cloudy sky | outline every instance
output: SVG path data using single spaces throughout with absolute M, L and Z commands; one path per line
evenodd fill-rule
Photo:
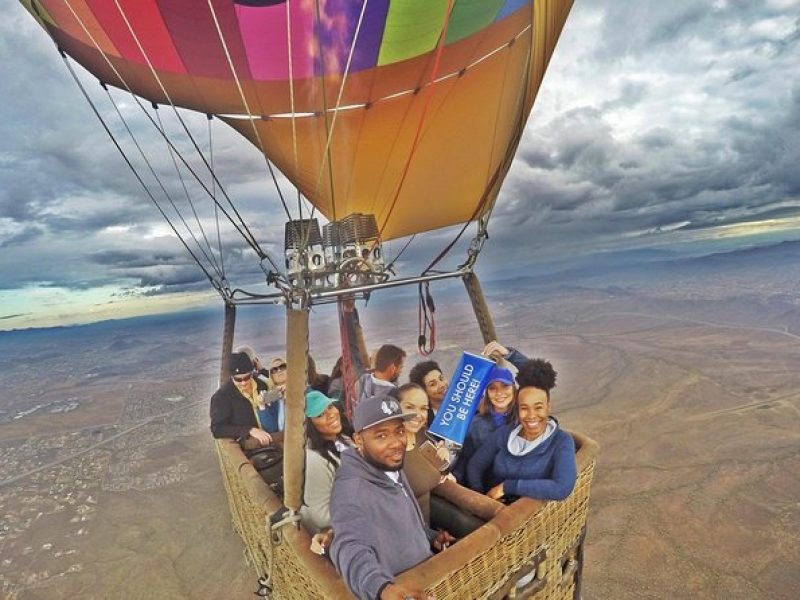
M 480 261 L 484 270 L 574 254 L 638 247 L 658 247 L 686 251 L 715 244 L 727 248 L 800 237 L 800 0 L 670 1 L 576 0 L 541 90 L 522 143 L 492 219 L 491 238 Z M 162 311 L 213 300 L 208 283 L 144 194 L 101 128 L 45 33 L 15 0 L 0 0 L 4 17 L 0 23 L 0 227 L 0 329 L 65 324 Z M 278 257 L 283 235 L 283 214 L 260 157 L 221 123 L 212 121 L 215 161 L 227 190 L 267 249 Z M 131 99 L 115 95 L 145 146 L 163 152 L 154 164 L 177 199 L 184 193 L 164 147 Z M 259 265 L 229 226 L 220 232 L 230 281 L 254 281 Z M 412 274 L 453 232 L 424 236 L 403 258 L 403 270 Z M 83 78 L 120 135 L 123 131 L 96 82 Z M 207 121 L 201 117 L 186 117 L 200 144 L 207 144 Z M 198 208 L 212 247 L 217 243 L 211 208 Z

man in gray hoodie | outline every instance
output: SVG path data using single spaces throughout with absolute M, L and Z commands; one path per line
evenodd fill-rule
M 429 557 L 433 550 L 440 551 L 455 540 L 448 532 L 433 532 L 427 527 L 406 476 L 402 470 L 407 440 L 403 421 L 412 416 L 403 414 L 398 402 L 390 396 L 373 396 L 358 403 L 353 420 L 356 448 L 341 453 L 341 464 L 336 474 L 331 495 L 331 512 L 334 537 L 331 549 L 331 559 L 352 593 L 361 600 L 426 600 L 425 592 L 394 583 L 394 575 L 413 567 Z

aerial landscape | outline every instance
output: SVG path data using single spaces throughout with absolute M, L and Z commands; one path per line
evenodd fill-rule
M 0 0 L 5 15 L 0 24 L 0 208 L 0 600 L 249 598 L 259 590 L 258 575 L 234 524 L 209 423 L 209 399 L 219 385 L 225 304 L 238 302 L 234 346 L 251 345 L 263 360 L 287 355 L 285 299 L 263 296 L 294 287 L 309 239 L 299 244 L 286 220 L 318 217 L 326 240 L 338 239 L 324 227 L 368 211 L 378 233 L 343 253 L 344 243 L 315 241 L 318 260 L 337 262 L 335 282 L 387 279 L 430 277 L 436 325 L 434 358 L 451 374 L 463 351 L 480 352 L 484 343 L 462 283 L 436 277 L 475 265 L 501 343 L 551 361 L 559 374 L 551 405 L 563 428 L 588 435 L 600 444 L 589 505 L 581 596 L 584 600 L 685 598 L 795 600 L 800 589 L 800 113 L 800 0 L 636 2 L 547 0 L 423 1 L 381 2 L 213 0 L 188 18 L 185 0 Z M 408 352 L 401 383 L 418 360 L 423 284 L 365 293 L 356 301 L 369 350 L 390 342 Z M 320 373 L 330 373 L 341 352 L 336 308 L 321 302 L 310 307 L 310 349 Z M 269 42 L 247 32 L 254 23 L 271 23 Z M 537 24 L 534 9 L 555 11 Z M 146 52 L 165 52 L 152 64 Z
M 565 426 L 596 438 L 602 448 L 591 497 L 584 598 L 792 598 L 800 582 L 800 391 L 800 302 L 800 265 L 775 263 L 774 249 L 762 249 L 762 261 L 742 270 L 740 256 L 717 255 L 685 265 L 652 263 L 601 277 L 570 275 L 570 285 L 558 281 L 490 282 L 485 285 L 501 338 L 534 355 L 551 359 L 560 373 L 553 408 Z M 213 311 L 41 331 L 1 333 L 2 389 L 0 436 L 3 454 L 0 506 L 3 516 L 0 572 L 5 596 L 16 599 L 124 596 L 177 598 L 246 596 L 258 587 L 232 529 L 207 422 L 208 399 L 218 374 L 220 314 Z M 362 311 L 369 343 L 391 341 L 411 348 L 415 334 L 413 297 L 379 300 Z M 440 349 L 433 355 L 451 370 L 461 349 L 478 350 L 481 342 L 471 314 L 463 306 L 442 319 Z M 282 352 L 280 308 L 266 308 L 242 319 L 237 342 L 253 344 L 265 357 Z M 330 369 L 336 352 L 328 333 L 311 342 L 320 367 Z M 442 301 L 458 298 L 463 289 L 444 287 Z M 315 315 L 324 331 L 324 314 Z

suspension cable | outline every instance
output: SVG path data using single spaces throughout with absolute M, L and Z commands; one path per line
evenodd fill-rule
M 475 210 L 469 220 L 465 223 L 452 241 L 439 253 L 422 273 L 427 274 L 446 256 L 459 240 L 473 220 L 486 209 L 478 224 L 478 231 L 470 248 L 468 258 L 458 269 L 472 268 L 484 241 L 488 237 L 487 230 L 488 221 L 497 199 L 497 193 L 492 193 L 503 173 L 507 172 L 524 130 L 525 119 L 524 100 L 524 92 L 529 82 L 533 47 L 529 45 L 521 92 L 522 97 L 519 105 L 513 137 L 504 157 L 489 179 L 483 194 Z M 432 353 L 436 346 L 435 305 L 429 290 L 429 282 L 419 284 L 418 325 L 419 329 L 418 348 L 420 354 L 427 356 Z M 503 98 L 499 98 L 495 121 L 495 133 L 499 120 L 499 106 Z M 505 82 L 508 69 L 508 63 L 503 77 Z M 510 47 L 517 38 L 508 43 Z M 531 37 L 534 30 L 531 26 Z M 533 25 L 533 10 L 531 17 Z M 494 152 L 494 140 L 492 152 Z
M 421 355 L 428 356 L 435 350 L 436 346 L 435 304 L 429 289 L 429 282 L 419 283 L 418 328 L 419 326 L 418 346 L 418 350 Z
M 175 234 L 184 247 L 212 285 L 224 298 L 225 296 L 221 288 L 218 283 L 194 253 L 169 219 L 157 200 L 146 184 L 117 140 L 87 92 L 67 58 L 66 54 L 62 49 L 57 47 L 59 52 L 70 74 L 95 115 L 110 138 L 126 163 L 142 187 L 147 195 Z
M 258 146 L 265 160 L 270 175 L 272 179 L 284 210 L 288 218 L 291 222 L 292 218 L 274 172 L 271 162 L 267 157 L 261 136 L 255 123 L 255 119 L 251 111 L 232 60 L 214 8 L 211 0 L 207 0 L 208 6 L 212 17 L 223 49 L 232 75 L 236 84 L 239 94 L 256 138 L 258 142 Z
M 147 57 L 125 16 L 118 4 L 117 5 L 144 57 L 148 62 L 151 72 L 166 98 L 168 99 L 175 114 L 209 172 L 238 219 L 240 223 L 236 222 L 227 210 L 217 201 L 215 197 L 171 141 L 165 136 L 165 140 L 175 152 L 202 188 L 210 196 L 237 231 L 254 251 L 261 260 L 267 259 L 278 274 L 282 272 L 270 256 L 263 251 L 247 226 L 213 170 L 209 165 L 198 145 L 176 108 L 158 76 Z M 106 63 L 156 129 L 158 129 L 155 122 L 146 110 L 125 79 L 101 48 L 89 29 L 71 5 L 69 0 L 64 0 L 65 4 Z
M 504 157 L 489 179 L 487 185 L 475 210 L 454 238 L 431 262 L 421 274 L 427 274 L 450 252 L 462 236 L 468 227 L 479 215 L 483 213 L 476 236 L 475 241 L 484 239 L 488 237 L 487 230 L 488 220 L 496 204 L 497 194 L 491 193 L 502 177 L 510 167 L 515 151 L 524 132 L 525 120 L 524 96 L 530 79 L 531 64 L 533 55 L 532 44 L 529 44 L 524 71 L 522 77 L 522 83 L 515 126 L 513 132 L 512 138 Z M 471 267 L 475 260 L 480 249 L 480 244 L 477 244 L 475 250 L 459 268 Z M 530 31 L 531 38 L 535 34 L 532 26 L 525 29 Z M 516 41 L 517 36 L 506 45 L 510 48 Z M 534 18 L 532 8 L 531 13 L 531 25 Z M 496 117 L 495 126 L 496 130 L 498 121 Z
M 192 239 L 198 247 L 200 251 L 219 276 L 221 275 L 216 264 L 207 253 L 189 226 L 172 197 L 161 180 L 131 129 L 107 87 L 104 83 L 100 83 L 103 88 L 117 115 L 138 151 L 148 169 L 189 234 Z
M 148 55 L 140 41 L 127 16 L 119 3 L 119 0 L 113 0 L 139 50 L 146 62 L 151 73 L 170 105 L 183 128 L 198 154 L 208 169 L 211 170 L 204 155 L 185 122 L 178 112 L 176 107 L 170 95 L 153 65 Z M 264 254 L 255 238 L 233 203 L 227 195 L 223 192 L 231 207 L 238 218 L 241 226 L 247 233 L 251 242 L 251 247 L 256 251 L 260 258 L 264 259 Z M 218 180 L 217 183 L 222 188 Z
M 286 5 L 287 51 L 290 106 L 291 122 L 293 157 L 295 172 L 299 172 L 299 155 L 298 151 L 295 106 L 294 85 L 293 62 L 293 49 L 291 19 L 291 2 L 287 0 Z M 303 209 L 301 201 L 301 194 L 299 186 L 296 186 L 297 192 L 297 200 L 299 219 L 303 221 Z
M 223 274 L 214 256 L 214 253 L 196 209 L 191 197 L 176 159 L 171 149 L 167 146 L 168 151 L 173 165 L 177 174 L 185 196 L 193 214 L 194 218 L 208 250 L 207 256 L 209 260 L 214 266 L 221 279 Z M 160 129 L 164 132 L 164 127 L 156 104 L 152 104 L 156 115 Z
M 426 115 L 434 95 L 432 87 L 431 92 L 427 94 L 412 143 L 410 151 L 402 171 L 400 179 L 397 185 L 394 197 L 389 207 L 389 210 L 380 228 L 378 238 L 373 246 L 376 246 L 379 240 L 383 237 L 383 233 L 392 215 L 411 165 L 412 160 L 416 153 Z M 442 31 L 439 40 L 435 59 L 430 81 L 434 81 L 439 70 L 450 20 L 454 4 L 454 0 L 448 0 L 448 7 Z
M 216 199 L 216 185 L 212 176 L 211 184 L 212 198 L 213 202 L 219 257 L 223 282 L 226 281 L 225 269 L 220 227 L 219 220 L 219 210 Z M 212 132 L 211 122 L 213 117 L 208 113 L 207 118 L 208 137 L 209 157 L 210 165 L 213 171 L 214 165 L 214 158 Z
M 332 160 L 330 154 L 330 141 L 332 133 L 332 129 L 328 121 L 327 96 L 327 92 L 325 82 L 326 66 L 324 48 L 321 37 L 321 19 L 320 4 L 319 0 L 314 0 L 316 24 L 315 30 L 319 52 L 321 95 L 322 102 L 323 118 L 326 131 L 326 146 L 322 156 L 321 166 L 320 171 L 324 170 L 325 163 L 327 162 L 328 168 L 333 220 L 336 221 L 336 207 Z M 355 35 L 351 46 L 351 50 L 354 48 L 357 38 Z M 315 195 L 318 190 L 321 176 L 316 185 Z M 346 79 L 346 72 L 340 89 L 341 90 Z M 334 113 L 334 122 L 337 115 Z
M 361 28 L 368 3 L 368 0 L 364 0 L 354 33 L 338 93 L 332 119 L 329 128 L 328 124 L 325 85 L 325 64 L 322 52 L 322 43 L 318 44 L 320 48 L 322 95 L 323 103 L 323 115 L 325 120 L 326 134 L 326 143 L 317 177 L 314 194 L 318 193 L 327 160 L 330 179 L 332 210 L 332 220 L 336 222 L 336 211 L 335 192 L 333 176 L 333 168 L 331 158 L 331 146 L 335 127 L 351 65 L 356 45 L 359 38 Z M 300 252 L 306 251 L 310 235 L 311 227 L 309 226 L 306 231 Z M 316 8 L 317 26 L 320 27 L 320 13 L 319 0 L 315 0 Z M 312 209 L 309 219 L 312 219 L 317 206 L 312 204 Z
M 398 253 L 389 263 L 385 268 L 385 270 L 390 271 L 395 263 L 397 262 L 406 250 L 414 240 L 417 234 L 412 234 Z

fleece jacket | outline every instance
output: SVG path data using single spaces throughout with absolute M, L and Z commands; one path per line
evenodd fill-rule
M 489 479 L 492 486 L 502 482 L 505 495 L 530 497 L 545 500 L 563 500 L 572 492 L 577 478 L 577 470 L 574 441 L 570 435 L 558 427 L 553 434 L 529 453 L 519 456 L 512 454 L 508 448 L 508 440 L 516 426 L 511 423 L 497 430 L 494 435 L 475 452 L 467 467 L 467 480 L 470 488 L 483 492 L 487 491 L 484 487 L 484 473 L 491 467 Z

